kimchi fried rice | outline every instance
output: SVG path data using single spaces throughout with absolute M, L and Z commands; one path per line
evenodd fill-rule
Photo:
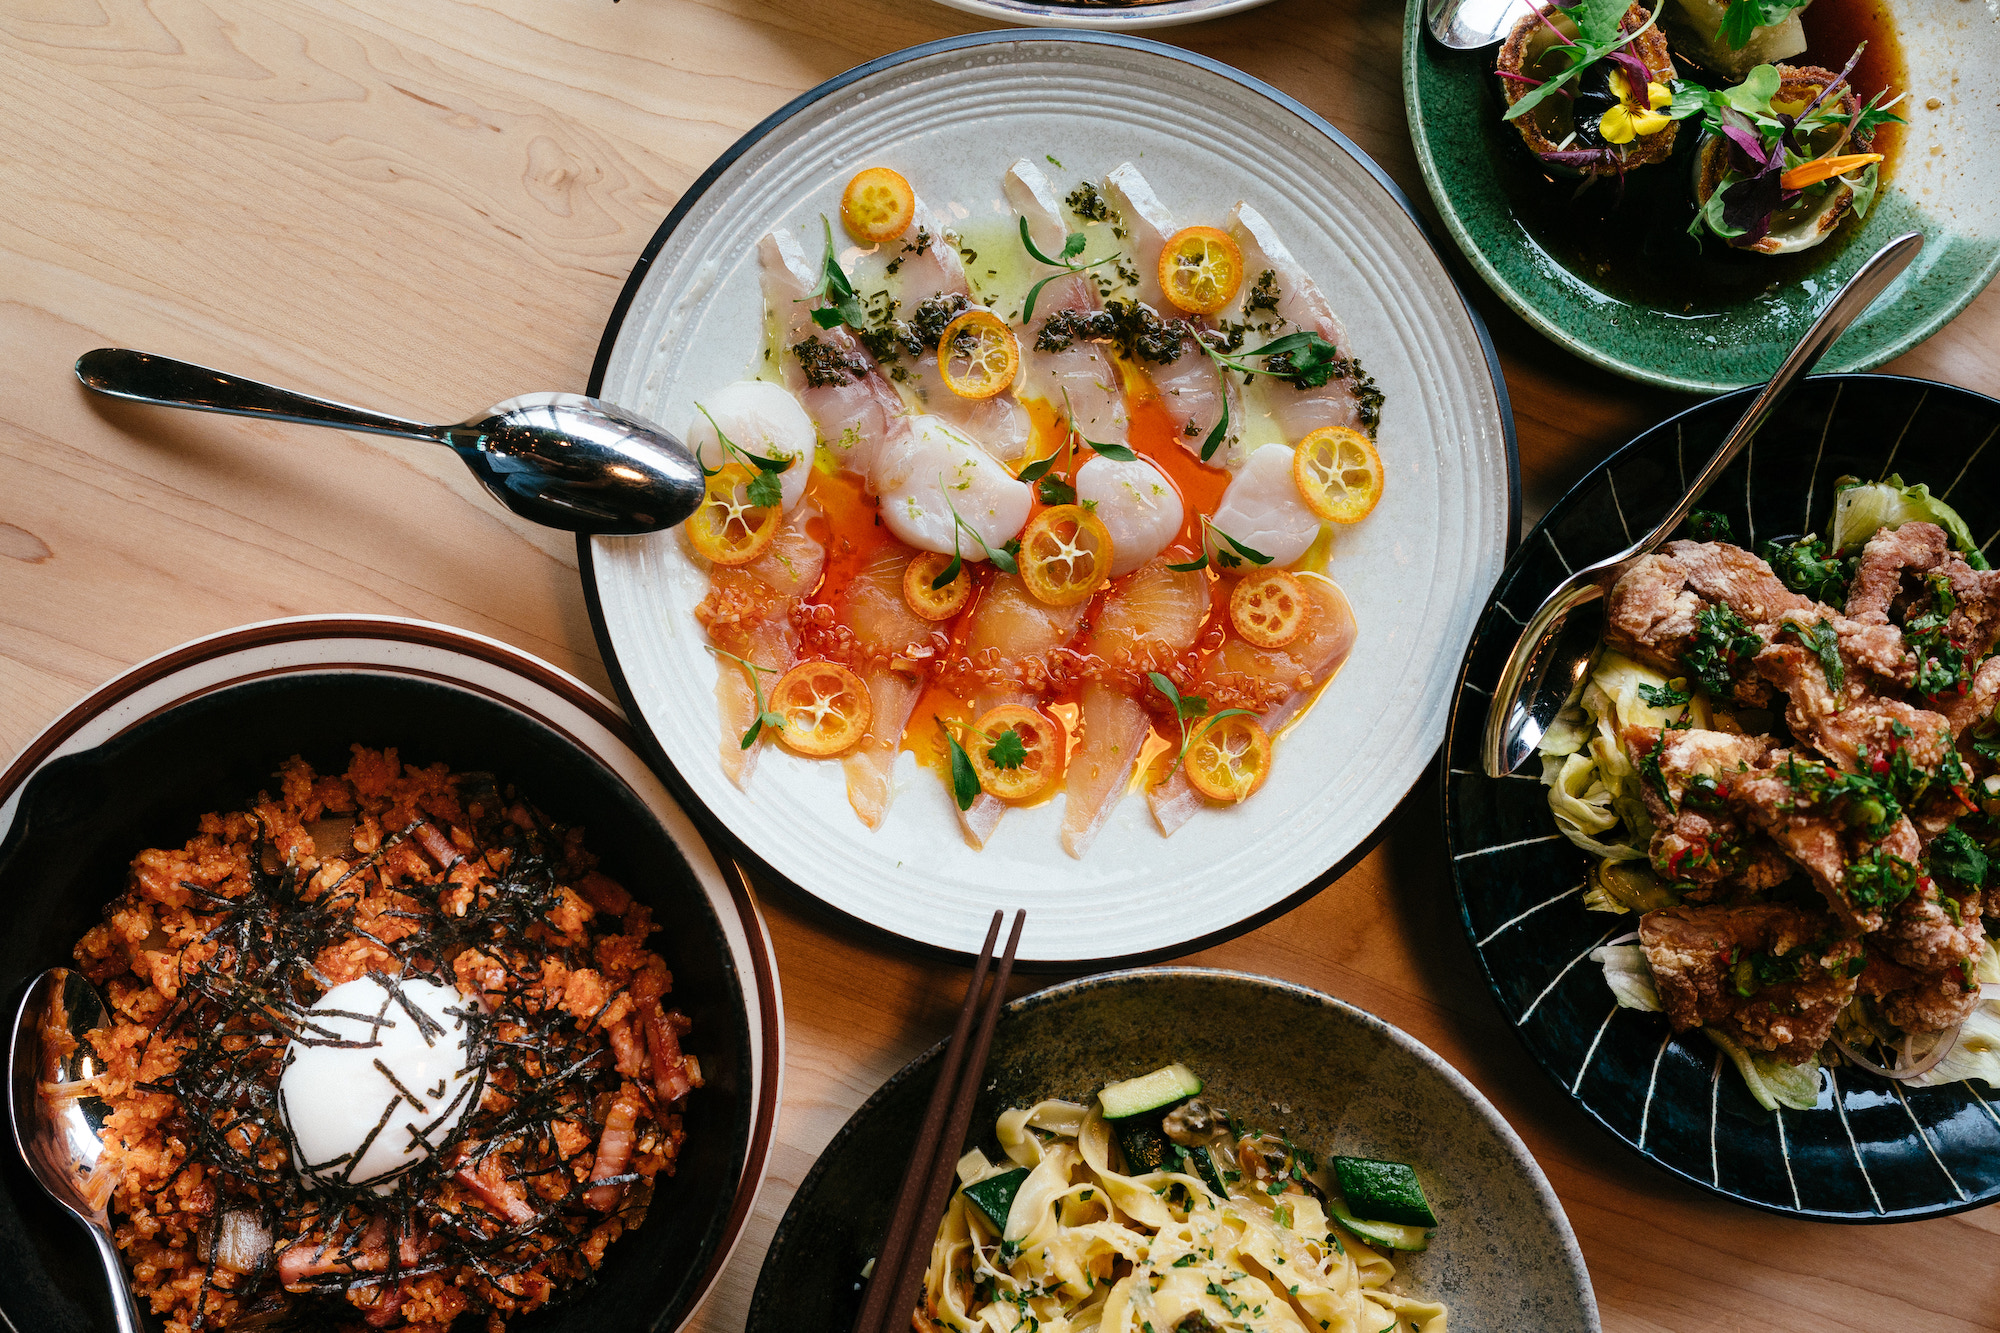
M 126 889 L 74 949 L 82 970 L 103 989 L 113 1021 L 90 1038 L 106 1068 L 96 1088 L 113 1109 L 105 1131 L 114 1230 L 137 1292 L 175 1333 L 248 1326 L 393 1328 L 443 1333 L 464 1315 L 493 1332 L 591 1279 L 611 1242 L 643 1220 L 656 1175 L 673 1172 L 685 1138 L 680 1110 L 702 1075 L 679 1045 L 689 1020 L 665 1003 L 673 978 L 645 941 L 658 926 L 622 886 L 597 870 L 578 829 L 556 826 L 490 775 L 403 765 L 395 752 L 356 747 L 344 775 L 323 777 L 295 756 L 249 810 L 205 814 L 184 848 L 140 851 Z M 449 988 L 450 1013 L 463 1025 L 468 1109 L 447 1133 L 414 1134 L 394 1178 L 352 1179 L 364 1142 L 341 1172 L 301 1175 L 299 1144 L 280 1101 L 280 1077 L 298 1047 L 368 1045 L 334 1040 L 310 1010 L 332 988 L 373 974 L 388 997 L 419 981 Z M 389 1115 L 375 1102 L 358 1111 L 379 1132 Z

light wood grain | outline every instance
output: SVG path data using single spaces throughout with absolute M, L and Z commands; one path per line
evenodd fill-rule
M 606 317 L 632 262 L 682 189 L 741 133 L 799 92 L 863 59 L 981 25 L 923 0 L 489 0 L 152 0 L 42 0 L 0 7 L 7 79 L 0 125 L 0 587 L 0 752 L 12 753 L 83 692 L 135 661 L 189 638 L 251 620 L 307 612 L 376 611 L 442 620 L 505 639 L 605 687 L 567 540 L 499 513 L 453 458 L 419 445 L 87 402 L 68 371 L 78 353 L 103 343 L 145 347 L 391 411 L 451 420 L 530 388 L 582 388 Z M 1879 1230 L 1787 1222 L 1711 1200 L 1645 1165 L 1590 1124 L 1530 1062 L 1483 989 L 1455 918 L 1437 832 L 1437 794 L 1425 783 L 1403 804 L 1378 847 L 1341 881 L 1280 920 L 1192 960 L 1284 976 L 1357 1002 L 1429 1042 L 1491 1096 L 1536 1152 L 1572 1216 L 1611 1331 L 2000 1329 L 1993 1213 Z M 699 1322 L 704 1331 L 740 1328 L 768 1233 L 815 1155 L 869 1090 L 947 1029 L 964 977 L 824 924 L 800 903 L 766 894 L 786 991 L 790 1048 L 781 1138 L 752 1231 Z M 1160 35 L 1272 81 L 1342 127 L 1431 215 L 1409 147 L 1397 71 L 1402 9 L 1394 0 L 1284 0 L 1248 15 Z M 1527 522 L 1606 451 L 1686 400 L 1594 372 L 1538 338 L 1451 259 L 1500 345 L 1519 430 Z M 2000 293 L 1988 292 L 1942 334 L 1889 368 L 2000 394 Z

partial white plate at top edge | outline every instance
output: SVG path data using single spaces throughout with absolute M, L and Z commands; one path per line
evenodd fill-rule
M 1443 737 L 1455 663 L 1502 561 L 1511 517 L 1509 433 L 1480 328 L 1415 221 L 1366 160 L 1303 110 L 1219 64 L 1141 39 L 1014 32 L 955 39 L 887 58 L 829 85 L 739 148 L 663 239 L 614 328 L 599 393 L 677 430 L 686 429 L 696 397 L 750 373 L 763 351 L 763 313 L 755 246 L 766 230 L 783 225 L 817 245 L 820 215 L 835 216 L 843 183 L 864 165 L 894 164 L 934 208 L 964 221 L 1007 220 L 1000 177 L 1017 156 L 1056 160 L 1059 190 L 1134 161 L 1181 221 L 1219 223 L 1244 198 L 1270 219 L 1343 316 L 1353 347 L 1388 397 L 1379 441 L 1388 476 L 1380 507 L 1337 538 L 1328 570 L 1353 603 L 1361 634 L 1353 655 L 1310 712 L 1281 740 L 1267 785 L 1237 809 L 1204 811 L 1170 839 L 1160 836 L 1141 795 L 1126 797 L 1085 859 L 1067 857 L 1058 838 L 1063 798 L 1011 813 L 983 851 L 964 843 L 944 784 L 907 754 L 899 759 L 896 800 L 881 829 L 870 832 L 850 810 L 839 765 L 770 749 L 743 791 L 720 772 L 713 663 L 692 613 L 707 587 L 678 534 L 591 540 L 586 577 L 630 705 L 699 800 L 777 874 L 841 912 L 926 946 L 974 952 L 994 907 L 1028 908 L 1021 959 L 1052 964 L 1165 955 L 1232 929 L 1300 892 L 1368 838 L 1422 772 Z
M 1241 12 L 1268 4 L 1272 0 L 1164 0 L 1160 3 L 1088 6 L 1051 0 L 935 0 L 941 5 L 977 16 L 1036 27 L 1129 32 L 1185 25 Z

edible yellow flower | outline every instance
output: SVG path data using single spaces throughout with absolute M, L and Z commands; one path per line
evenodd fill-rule
M 1672 95 L 1663 84 L 1649 81 L 1646 85 L 1646 106 L 1636 106 L 1630 83 L 1622 71 L 1613 71 L 1608 78 L 1609 88 L 1620 101 L 1600 117 L 1599 133 L 1607 143 L 1624 144 L 1639 136 L 1657 133 L 1672 124 L 1671 118 L 1661 113 L 1659 109 L 1671 105 Z

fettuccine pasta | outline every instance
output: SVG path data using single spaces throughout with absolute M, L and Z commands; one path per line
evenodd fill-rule
M 1243 1135 L 1215 1148 L 1227 1194 L 1217 1194 L 1196 1174 L 1164 1170 L 1129 1176 L 1101 1108 L 1051 1100 L 1000 1115 L 996 1133 L 1009 1161 L 994 1165 L 976 1150 L 959 1163 L 963 1186 L 1026 1168 L 1001 1229 L 963 1189 L 955 1194 L 933 1244 L 923 1306 L 913 1314 L 916 1333 L 1202 1333 L 1224 1329 L 1258 1333 L 1446 1333 L 1445 1308 L 1395 1291 L 1392 1261 L 1329 1218 L 1317 1193 L 1308 1190 L 1310 1157 L 1269 1136 Z

